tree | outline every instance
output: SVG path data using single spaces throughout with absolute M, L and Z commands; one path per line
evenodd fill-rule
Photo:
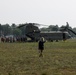
M 2 29 L 2 27 L 0 23 L 0 32 Z
M 59 29 L 58 25 L 51 25 L 47 28 L 41 28 L 41 31 L 49 31 L 47 32 L 52 31 L 58 31 Z
M 16 28 L 13 30 L 13 35 L 16 36 L 21 36 L 22 32 L 20 29 Z
M 11 34 L 11 32 L 10 34 L 11 30 L 9 24 L 4 24 L 6 25 L 2 25 L 2 29 L 1 27 L 3 35 L 6 35 L 4 36 Z
M 72 28 L 74 29 L 72 30 L 76 32 L 76 28 Z
M 58 31 L 59 29 L 58 25 L 54 26 L 53 26 L 51 30 L 54 31 Z
M 0 37 L 2 34 L 2 27 L 0 23 Z

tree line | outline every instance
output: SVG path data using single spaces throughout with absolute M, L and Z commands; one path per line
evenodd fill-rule
M 21 36 L 25 35 L 26 31 L 25 33 L 25 27 L 18 28 L 16 24 L 13 23 L 12 25 L 6 24 L 2 25 L 1 23 L 0 26 L 0 36 L 5 35 L 3 36 L 10 35 L 14 35 L 16 37 L 17 36 Z M 62 27 L 65 27 L 63 25 L 60 27 L 57 25 L 49 25 L 47 28 L 45 27 L 40 28 L 40 30 L 44 32 L 45 31 L 49 31 L 47 32 L 52 31 L 60 31 L 58 30 Z M 76 28 L 69 27 L 72 29 L 72 30 L 76 32 Z M 70 32 L 72 35 L 72 36 L 76 36 L 74 34 Z M 18 24 L 21 25 L 25 25 L 23 24 Z

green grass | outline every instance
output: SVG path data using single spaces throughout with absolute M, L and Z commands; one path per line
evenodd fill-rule
M 45 45 L 45 49 L 43 53 L 43 57 L 39 57 L 38 47 L 38 43 L 0 43 L 0 75 L 76 75 L 76 40 L 74 41 L 69 40 L 65 42 L 46 42 Z

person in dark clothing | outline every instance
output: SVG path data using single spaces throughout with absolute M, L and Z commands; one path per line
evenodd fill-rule
M 43 56 L 42 53 L 44 49 L 44 45 L 45 41 L 43 37 L 41 37 L 39 43 L 38 44 L 39 54 L 40 52 L 39 57 Z

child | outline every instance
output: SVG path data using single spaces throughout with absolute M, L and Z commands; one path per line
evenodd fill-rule
M 39 53 L 40 53 L 39 57 L 42 57 L 40 56 L 44 57 L 43 56 L 42 53 L 44 49 L 44 45 L 45 41 L 43 37 L 41 37 L 38 44 Z

